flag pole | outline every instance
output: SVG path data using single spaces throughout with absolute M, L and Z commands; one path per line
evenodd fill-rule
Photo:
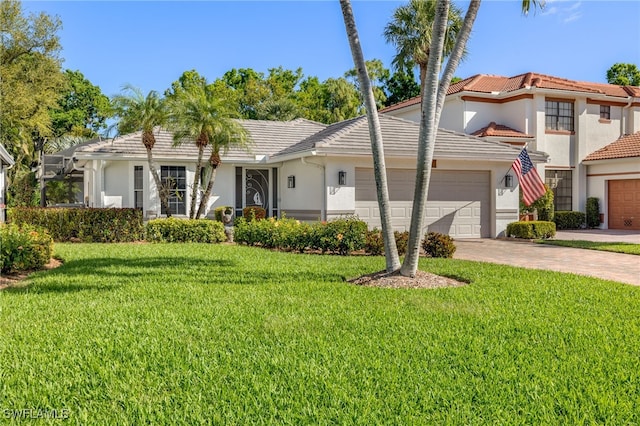
M 513 167 L 513 161 L 507 170 L 507 171 L 502 174 L 502 178 L 500 182 L 499 180 L 499 185 L 503 183 L 506 177 L 509 172 Z M 520 150 L 518 156 L 522 151 L 522 150 L 526 149 L 530 142 L 531 141 L 527 141 L 524 145 Z

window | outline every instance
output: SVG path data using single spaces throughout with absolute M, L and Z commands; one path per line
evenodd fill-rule
M 600 119 L 610 120 L 610 106 L 606 105 L 600 105 Z
M 572 102 L 560 101 L 554 101 L 546 100 L 545 105 L 545 125 L 546 129 L 562 131 L 574 131 L 574 106 Z
M 553 190 L 554 200 L 554 211 L 568 211 L 572 210 L 572 170 L 545 170 L 545 183 Z
M 161 166 L 161 180 L 163 184 L 169 191 L 169 195 L 168 202 L 171 214 L 180 215 L 186 214 L 186 170 L 184 166 Z M 162 206 L 161 214 L 166 214 L 166 209 Z
M 144 197 L 143 186 L 143 166 L 134 166 L 134 208 L 143 210 L 144 206 L 144 200 L 143 195 Z

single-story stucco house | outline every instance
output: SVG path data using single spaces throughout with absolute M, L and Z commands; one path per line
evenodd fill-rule
M 14 166 L 14 160 L 12 156 L 7 152 L 3 145 L 0 144 L 0 223 L 5 222 L 6 218 L 6 170 Z
M 367 117 L 362 116 L 328 126 L 303 119 L 284 122 L 251 120 L 240 121 L 250 134 L 253 143 L 249 152 L 233 149 L 224 154 L 216 178 L 208 214 L 217 206 L 232 206 L 236 215 L 241 215 L 243 207 L 257 205 L 265 208 L 270 216 L 285 216 L 305 220 L 328 220 L 345 215 L 356 214 L 372 227 L 380 225 L 375 186 Z M 461 238 L 495 237 L 503 234 L 508 223 L 518 220 L 519 201 L 517 179 L 505 179 L 505 175 L 514 176 L 511 166 L 521 149 L 508 144 L 441 129 L 437 136 L 427 208 L 425 212 L 428 229 Z M 83 172 L 83 200 L 87 207 L 131 207 L 143 209 L 146 217 L 163 216 L 154 182 L 149 173 L 146 152 L 138 132 L 110 140 L 94 141 L 78 146 L 63 163 L 68 171 Z M 409 228 L 415 174 L 419 125 L 411 121 L 380 114 L 392 211 L 394 230 L 405 230 Z M 163 178 L 173 178 L 179 194 L 170 199 L 171 208 L 179 216 L 188 213 L 197 151 L 193 144 L 173 146 L 171 133 L 158 129 L 153 151 L 155 160 Z M 534 162 L 546 162 L 546 154 L 534 151 L 529 154 Z

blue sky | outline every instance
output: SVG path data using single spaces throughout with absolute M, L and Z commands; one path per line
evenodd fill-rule
M 59 16 L 63 24 L 61 34 L 63 66 L 81 72 L 107 95 L 115 95 L 126 82 L 146 91 L 153 90 L 163 91 L 186 70 L 194 69 L 211 81 L 233 68 L 251 68 L 263 72 L 279 66 L 290 69 L 302 68 L 305 75 L 323 79 L 342 76 L 353 65 L 338 1 L 200 1 L 186 2 L 164 1 L 27 1 L 22 2 L 26 12 L 44 12 Z M 616 62 L 640 64 L 640 1 L 547 1 L 546 7 L 525 17 L 521 15 L 520 1 L 486 1 L 482 4 L 468 47 L 469 54 L 455 74 L 463 78 L 479 73 L 510 76 L 530 71 L 583 81 L 606 82 L 606 70 Z M 352 4 L 366 59 L 379 58 L 390 68 L 395 48 L 385 43 L 382 33 L 395 8 L 406 2 L 390 1 L 356 1 Z M 456 2 L 465 11 L 467 2 Z

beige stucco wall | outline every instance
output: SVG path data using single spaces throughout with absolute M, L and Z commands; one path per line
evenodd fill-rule
M 600 209 L 604 216 L 604 223 L 601 225 L 605 230 L 608 226 L 608 181 L 612 180 L 633 179 L 640 179 L 640 160 L 636 157 L 626 159 L 610 160 L 603 161 L 593 164 L 587 165 L 587 197 L 595 197 L 599 199 Z

